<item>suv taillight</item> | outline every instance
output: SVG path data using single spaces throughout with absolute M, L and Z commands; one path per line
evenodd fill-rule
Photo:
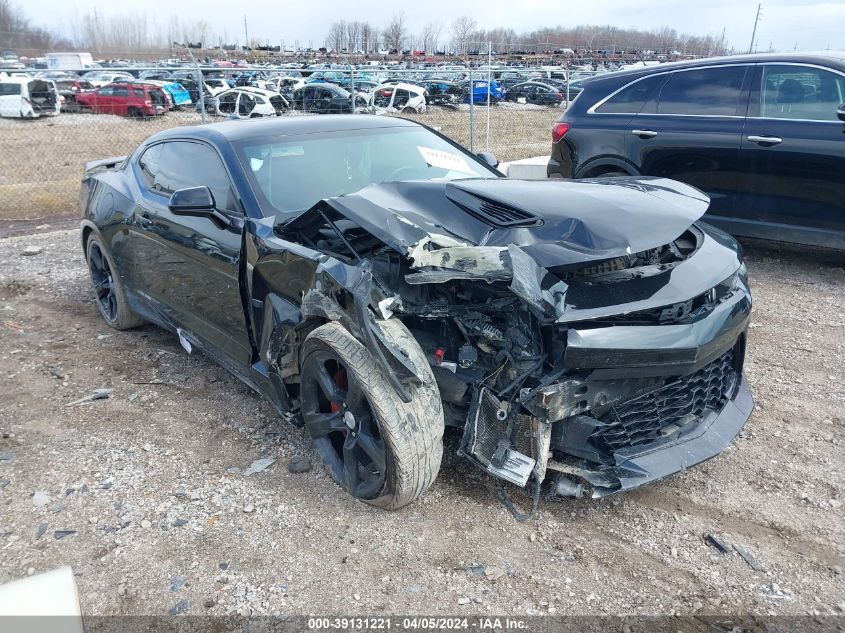
M 145 106 L 150 107 L 152 106 L 152 101 L 150 100 L 145 100 L 144 102 Z
M 552 135 L 553 143 L 559 142 L 566 134 L 570 128 L 570 124 L 562 122 L 558 122 L 553 126 L 552 131 Z

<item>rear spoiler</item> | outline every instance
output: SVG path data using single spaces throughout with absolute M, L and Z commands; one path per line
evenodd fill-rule
M 126 160 L 127 156 L 119 156 L 99 160 L 86 162 L 84 166 L 84 174 L 88 175 L 96 171 L 109 170 L 113 169 L 121 165 Z

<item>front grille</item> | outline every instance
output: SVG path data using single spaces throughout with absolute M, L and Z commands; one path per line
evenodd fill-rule
M 719 412 L 731 396 L 737 384 L 739 373 L 735 359 L 735 351 L 731 350 L 716 360 L 693 373 L 670 382 L 655 390 L 614 406 L 600 420 L 604 425 L 592 434 L 591 440 L 598 448 L 609 453 L 624 449 L 647 445 L 662 440 L 674 438 L 698 424 L 707 411 Z

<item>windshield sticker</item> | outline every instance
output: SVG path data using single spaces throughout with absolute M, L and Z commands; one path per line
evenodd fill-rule
M 418 149 L 426 163 L 431 167 L 440 168 L 473 175 L 475 173 L 467 163 L 463 156 L 435 149 L 418 146 Z

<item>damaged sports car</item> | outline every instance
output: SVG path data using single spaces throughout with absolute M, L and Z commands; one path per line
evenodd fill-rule
M 441 463 L 445 425 L 454 427 L 460 454 L 492 476 L 527 490 L 536 505 L 543 489 L 551 497 L 605 496 L 656 481 L 717 455 L 733 440 L 751 413 L 752 399 L 742 372 L 751 299 L 740 248 L 731 237 L 700 222 L 709 198 L 690 186 L 658 177 L 539 182 L 504 179 L 492 166 L 431 129 L 400 118 L 333 115 L 181 127 L 154 134 L 129 156 L 88 163 L 81 193 L 83 245 L 99 308 L 108 325 L 125 330 L 148 321 L 175 332 L 186 351 L 201 349 L 269 400 L 279 413 L 308 429 L 318 454 L 337 483 L 354 497 L 381 508 L 399 508 L 418 498 L 434 481 Z

